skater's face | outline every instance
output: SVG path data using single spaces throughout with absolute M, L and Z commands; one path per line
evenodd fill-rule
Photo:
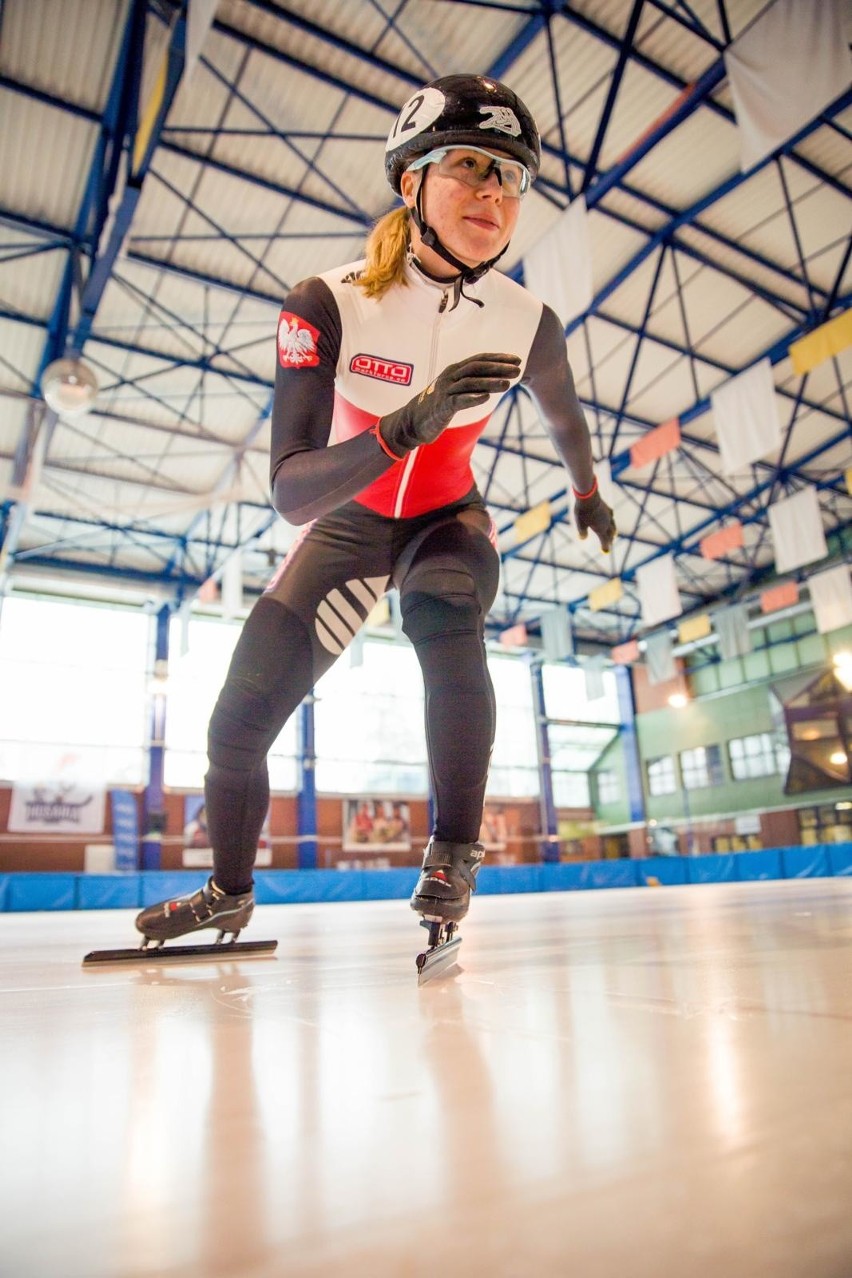
M 424 182 L 421 207 L 426 224 L 433 229 L 439 239 L 459 260 L 472 267 L 497 256 L 508 245 L 519 217 L 520 199 L 508 193 L 495 170 L 476 187 L 441 171 L 440 167 L 430 165 L 427 169 L 402 174 L 401 190 L 406 206 L 414 208 L 419 185 Z M 411 224 L 412 247 L 425 269 L 438 278 L 452 278 L 457 272 L 434 251 L 423 245 L 417 228 Z M 493 150 L 493 156 L 500 158 L 501 152 Z

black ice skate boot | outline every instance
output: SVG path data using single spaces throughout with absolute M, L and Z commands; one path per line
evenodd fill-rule
M 160 946 L 165 941 L 207 928 L 219 928 L 217 941 L 221 941 L 226 933 L 233 934 L 234 941 L 250 920 L 254 907 L 254 896 L 252 890 L 238 895 L 229 895 L 218 887 L 211 876 L 204 886 L 192 893 L 147 907 L 136 918 L 136 926 L 146 939 Z
M 436 841 L 433 837 L 425 849 L 422 871 L 411 899 L 411 908 L 429 920 L 455 924 L 462 920 L 468 911 L 471 891 L 476 889 L 476 876 L 485 854 L 483 845 L 476 843 L 457 843 Z

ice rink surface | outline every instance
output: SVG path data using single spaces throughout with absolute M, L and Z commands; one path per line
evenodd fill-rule
M 0 915 L 0 1273 L 6 1278 L 262 1278 L 343 1275 L 347 1278 L 568 1275 L 581 1278 L 852 1278 L 852 879 L 823 879 L 476 898 L 464 927 L 459 969 L 418 989 L 414 959 L 426 936 L 404 901 L 262 907 L 244 939 L 280 938 L 276 958 L 81 969 L 86 950 L 135 944 L 131 911 Z

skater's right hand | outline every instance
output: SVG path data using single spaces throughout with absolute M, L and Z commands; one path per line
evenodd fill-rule
M 400 458 L 419 446 L 434 442 L 459 411 L 485 403 L 489 396 L 504 392 L 519 375 L 521 362 L 519 356 L 497 353 L 485 353 L 469 357 L 445 369 L 430 385 L 403 407 L 381 418 L 374 429 L 391 453 Z

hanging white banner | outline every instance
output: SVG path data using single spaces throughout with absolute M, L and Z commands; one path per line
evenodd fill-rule
M 641 604 L 643 626 L 653 626 L 680 615 L 683 610 L 678 588 L 674 558 L 670 553 L 637 568 L 636 578 Z
M 782 574 L 824 558 L 828 554 L 817 490 L 811 485 L 787 497 L 776 502 L 769 509 L 769 524 L 775 550 L 775 563 L 778 574 Z
M 730 46 L 724 56 L 741 143 L 741 171 L 746 172 L 798 132 L 848 89 L 852 72 L 849 50 L 850 12 L 847 0 L 777 0 Z
M 852 623 L 852 582 L 849 565 L 844 563 L 809 577 L 807 582 L 818 630 L 822 635 Z
M 765 457 L 779 448 L 782 436 L 771 363 L 767 357 L 711 391 L 712 416 L 720 450 L 722 472 L 729 476 L 743 471 L 753 462 Z
M 587 310 L 593 298 L 592 255 L 585 198 L 579 194 L 523 259 L 524 282 L 529 291 L 554 310 L 564 325 Z

